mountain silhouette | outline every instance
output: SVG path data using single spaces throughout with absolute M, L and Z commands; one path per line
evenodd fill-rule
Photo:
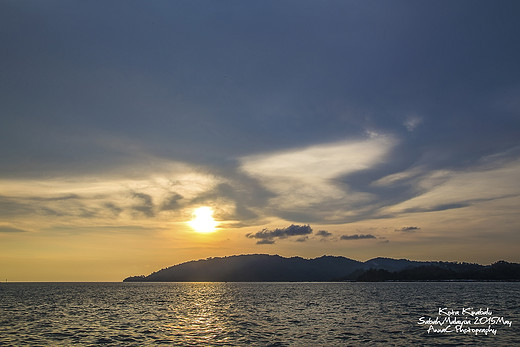
M 154 272 L 149 275 L 134 276 L 126 278 L 123 282 L 262 282 L 347 281 L 426 280 L 455 280 L 459 279 L 486 280 L 520 280 L 520 264 L 509 263 L 501 261 L 489 266 L 469 263 L 445 262 L 423 262 L 404 259 L 376 258 L 363 262 L 339 256 L 324 256 L 312 259 L 306 259 L 299 257 L 285 258 L 278 255 L 252 254 L 210 258 L 182 263 Z

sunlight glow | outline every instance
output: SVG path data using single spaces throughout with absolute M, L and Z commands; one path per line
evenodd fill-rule
M 203 206 L 205 207 L 200 207 L 195 210 L 193 214 L 193 219 L 188 223 L 196 232 L 201 233 L 210 233 L 216 231 L 216 227 L 219 223 L 214 220 L 213 216 L 213 210 L 209 207 Z

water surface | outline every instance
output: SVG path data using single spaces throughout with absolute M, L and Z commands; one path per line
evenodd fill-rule
M 476 282 L 422 282 L 412 283 L 395 282 L 391 283 L 9 283 L 0 285 L 0 345 L 5 346 L 95 346 L 141 346 L 146 345 L 209 346 L 356 346 L 360 345 L 403 346 L 431 345 L 448 346 L 509 346 L 520 345 L 520 283 Z M 496 334 L 452 332 L 446 333 L 428 333 L 429 325 L 418 324 L 420 317 L 437 318 L 439 308 L 447 308 L 455 311 L 470 307 L 488 309 L 496 316 L 512 322 L 511 326 L 495 323 Z

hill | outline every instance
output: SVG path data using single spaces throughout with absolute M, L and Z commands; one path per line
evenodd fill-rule
M 124 279 L 125 282 L 255 282 L 316 281 L 353 281 L 418 280 L 520 280 L 520 264 L 507 263 L 502 261 L 488 266 L 466 263 L 444 262 L 421 262 L 404 259 L 376 258 L 363 262 L 339 256 L 324 256 L 312 259 L 306 259 L 299 257 L 286 258 L 276 255 L 253 254 L 211 258 L 178 264 L 155 272 L 149 275 L 134 276 Z
M 146 276 L 129 277 L 124 281 L 139 281 L 168 282 L 185 281 L 189 282 L 196 281 L 234 282 L 249 281 L 326 281 L 347 275 L 360 267 L 363 263 L 348 258 L 327 256 L 313 259 L 306 259 L 299 257 L 286 258 L 276 255 L 266 255 L 241 255 L 218 258 L 210 258 L 203 260 L 191 261 L 163 269 Z

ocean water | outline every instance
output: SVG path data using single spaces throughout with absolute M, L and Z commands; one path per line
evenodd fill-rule
M 0 284 L 0 346 L 305 346 L 479 346 L 520 346 L 520 283 L 441 282 L 387 283 L 14 283 Z M 455 321 L 443 321 L 448 316 Z M 444 332 L 430 330 L 445 328 Z

